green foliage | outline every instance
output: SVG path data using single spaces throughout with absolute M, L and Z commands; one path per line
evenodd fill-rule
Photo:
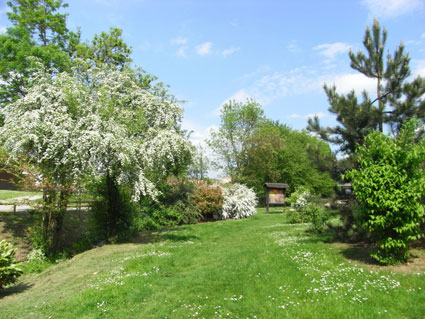
M 179 207 L 167 207 L 163 205 L 159 204 L 154 205 L 150 204 L 141 204 L 138 208 L 138 216 L 135 220 L 135 227 L 139 230 L 157 230 L 166 227 L 173 227 L 178 225 L 182 223 L 183 216 L 182 212 Z
M 246 165 L 248 161 L 248 151 L 251 147 L 251 142 L 250 138 L 260 123 L 265 122 L 264 112 L 260 104 L 252 99 L 248 99 L 245 103 L 233 101 L 224 104 L 221 110 L 221 124 L 219 130 L 211 133 L 211 137 L 208 142 L 209 145 L 218 156 L 220 161 L 225 165 L 223 167 L 226 174 L 235 179 L 241 172 L 242 167 Z M 217 162 L 216 166 L 220 166 Z
M 98 35 L 94 35 L 93 40 L 89 43 L 80 43 L 77 47 L 76 57 L 83 59 L 89 62 L 94 66 L 100 67 L 103 65 L 115 66 L 119 69 L 129 66 L 132 61 L 130 56 L 132 52 L 131 48 L 126 44 L 122 38 L 122 30 L 118 28 L 111 28 L 109 33 L 102 32 Z
M 4 288 L 3 287 L 16 281 L 17 278 L 22 274 L 22 270 L 20 269 L 18 264 L 16 264 L 15 257 L 16 248 L 14 248 L 11 244 L 4 240 L 0 241 L 0 289 Z
M 202 147 L 203 146 L 200 146 L 196 148 L 196 149 L 192 159 L 192 163 L 189 165 L 187 175 L 191 178 L 199 180 L 203 180 L 207 178 L 208 174 L 208 171 L 211 166 L 210 159 L 206 156 L 205 151 Z
M 26 257 L 27 258 L 27 262 L 23 265 L 23 269 L 25 273 L 39 273 L 53 264 L 45 255 L 42 249 L 32 249 L 34 250 L 30 251 Z
M 303 216 L 300 212 L 293 208 L 289 208 L 291 209 L 286 210 L 285 214 L 287 222 L 291 224 L 297 224 L 305 222 L 303 221 L 307 222 L 308 221 L 304 219 L 307 218 Z
M 340 223 L 337 225 L 327 225 L 342 241 L 347 242 L 369 241 L 369 237 L 367 231 L 361 227 L 361 225 L 357 222 L 355 217 L 357 214 L 358 208 L 358 204 L 355 200 L 351 199 L 337 206 Z
M 327 228 L 326 224 L 330 217 L 330 213 L 318 205 L 314 203 L 309 203 L 305 209 L 307 218 L 311 223 L 311 227 L 310 230 L 315 233 L 320 233 L 324 232 Z
M 370 232 L 373 240 L 377 243 L 379 249 L 371 256 L 382 263 L 386 264 L 406 261 L 408 257 L 408 243 L 421 237 L 420 223 L 424 221 L 424 208 L 422 204 L 422 200 L 425 189 L 425 178 L 423 166 L 425 159 L 425 151 L 424 140 L 415 145 L 415 131 L 419 121 L 411 120 L 403 127 L 398 136 L 394 139 L 381 133 L 372 133 L 366 137 L 365 144 L 357 149 L 359 168 L 347 173 L 347 177 L 352 179 L 352 183 L 355 195 L 360 204 L 360 211 L 357 217 L 358 222 Z
M 96 237 L 113 242 L 120 242 L 126 240 L 131 235 L 132 225 L 132 219 L 135 213 L 135 205 L 130 200 L 130 192 L 124 187 L 118 186 L 113 179 L 107 176 L 91 186 L 91 190 L 96 199 L 91 204 L 91 209 L 93 213 L 94 226 Z
M 185 178 L 169 177 L 160 187 L 161 194 L 156 201 L 146 197 L 142 198 L 139 202 L 134 204 L 135 211 L 133 219 L 134 227 L 138 230 L 156 230 L 165 227 L 172 227 L 177 225 L 197 223 L 202 217 L 193 204 L 191 200 L 191 196 L 194 191 L 194 184 Z
M 301 186 L 309 188 L 313 193 L 323 195 L 329 195 L 333 192 L 333 188 L 335 184 L 330 175 L 330 171 L 335 160 L 335 157 L 326 143 L 319 140 L 315 137 L 309 136 L 307 132 L 301 132 L 293 130 L 284 125 L 277 122 L 268 121 L 258 127 L 251 137 L 251 147 L 248 152 L 249 161 L 242 169 L 239 178 L 240 182 L 252 187 L 256 192 L 260 202 L 264 202 L 265 194 L 263 186 L 265 182 L 283 182 L 290 185 L 289 191 L 293 191 Z
M 388 124 L 393 131 L 397 133 L 401 127 L 409 118 L 416 117 L 423 120 L 425 116 L 423 110 L 425 103 L 423 96 L 425 92 L 425 79 L 419 76 L 411 82 L 407 82 L 410 72 L 409 64 L 410 60 L 408 54 L 404 52 L 404 47 L 402 43 L 397 47 L 392 55 L 384 56 L 387 33 L 386 29 L 381 30 L 379 23 L 375 20 L 371 29 L 367 27 L 363 42 L 366 52 L 359 51 L 356 55 L 350 50 L 351 67 L 366 76 L 376 80 L 376 99 L 371 99 L 366 91 L 362 92 L 362 98 L 360 102 L 356 93 L 352 91 L 346 95 L 337 93 L 335 86 L 329 87 L 325 85 L 324 89 L 328 97 L 330 105 L 329 112 L 335 114 L 339 125 L 325 128 L 321 127 L 317 117 L 308 120 L 308 130 L 318 133 L 324 140 L 340 145 L 340 150 L 349 154 L 354 154 L 357 145 L 361 145 L 368 134 L 374 131 L 383 132 L 384 125 Z
M 198 185 L 192 197 L 192 202 L 198 213 L 202 215 L 202 218 L 207 220 L 216 219 L 215 216 L 219 216 L 222 209 L 223 203 L 223 196 L 222 191 L 220 187 L 204 185 Z
M 68 30 L 66 26 L 66 15 L 57 11 L 68 6 L 61 0 L 47 0 L 43 1 L 33 0 L 15 0 L 6 2 L 12 11 L 7 13 L 13 26 L 7 29 L 5 34 L 0 35 L 0 76 L 6 84 L 1 86 L 0 91 L 0 107 L 23 96 L 29 84 L 28 80 L 35 66 L 28 57 L 36 57 L 42 62 L 45 67 L 51 68 L 57 71 L 64 71 L 68 69 L 70 65 L 70 58 L 75 46 L 79 41 L 79 35 Z

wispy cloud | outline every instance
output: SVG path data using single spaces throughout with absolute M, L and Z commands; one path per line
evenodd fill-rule
M 424 32 L 421 36 L 422 39 L 425 39 L 425 34 Z
M 8 6 L 3 7 L 5 8 L 0 8 L 0 15 L 7 14 L 7 13 L 12 11 L 10 7 Z
M 313 48 L 314 50 L 319 52 L 319 54 L 329 59 L 329 60 L 333 60 L 334 59 L 336 55 L 348 52 L 351 47 L 349 44 L 341 42 L 337 42 L 335 43 L 331 43 L 321 44 L 314 47 Z
M 122 0 L 94 0 L 95 3 L 105 6 L 110 7 L 115 7 L 122 6 L 123 3 Z M 131 4 L 142 4 L 146 2 L 146 0 L 125 0 L 126 4 L 130 3 Z
M 294 96 L 312 93 L 323 93 L 323 84 L 330 86 L 335 85 L 338 93 L 346 94 L 353 90 L 359 94 L 365 90 L 373 97 L 376 90 L 376 81 L 359 73 L 334 73 L 330 75 L 327 69 L 320 72 L 310 68 L 304 67 L 294 69 L 287 72 L 275 72 L 262 75 L 244 87 L 238 90 L 226 100 L 233 99 L 240 101 L 244 101 L 248 98 L 252 98 L 256 100 L 265 107 L 276 100 L 288 96 Z M 218 108 L 215 114 L 219 113 L 220 108 Z
M 301 51 L 301 49 L 298 43 L 299 42 L 295 40 L 291 40 L 287 45 L 286 47 L 288 51 L 293 52 L 291 53 L 296 53 Z
M 412 76 L 415 77 L 419 75 L 420 76 L 425 77 L 425 60 L 415 60 L 414 63 L 414 67 L 412 71 Z
M 187 38 L 178 37 L 178 38 L 171 39 L 170 42 L 173 45 L 183 45 L 187 44 L 188 40 Z
M 371 16 L 378 17 L 385 17 L 389 18 L 394 17 L 413 12 L 419 10 L 423 10 L 425 7 L 425 2 L 422 0 L 362 0 L 362 4 L 367 8 Z
M 329 116 L 323 112 L 319 112 L 317 113 L 310 113 L 305 115 L 299 114 L 294 113 L 294 114 L 289 115 L 288 118 L 295 119 L 307 119 L 312 118 L 316 116 L 319 118 L 323 118 Z
M 177 50 L 176 54 L 181 57 L 185 57 L 187 56 L 187 52 L 188 48 L 187 46 L 183 46 L 181 47 Z
M 237 20 L 234 20 L 230 22 L 230 25 L 234 28 L 239 28 L 239 24 Z
M 208 55 L 212 53 L 212 45 L 214 45 L 210 42 L 205 42 L 195 47 L 195 50 L 197 54 L 203 56 Z
M 226 56 L 231 55 L 240 50 L 240 48 L 238 47 L 230 47 L 232 48 L 225 49 L 219 53 L 221 53 L 221 55 Z

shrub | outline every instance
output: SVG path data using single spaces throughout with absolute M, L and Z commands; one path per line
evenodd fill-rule
M 306 210 L 308 206 L 309 205 L 315 201 L 317 201 L 317 198 L 313 196 L 309 190 L 307 188 L 303 187 L 299 187 L 296 191 L 291 194 L 287 201 L 291 206 L 292 208 L 297 210 L 301 219 L 301 223 L 308 222 L 312 221 L 306 213 Z
M 18 277 L 22 274 L 22 271 L 16 263 L 15 259 L 15 255 L 16 249 L 11 244 L 4 240 L 0 241 L 0 289 L 9 284 L 15 282 Z
M 221 215 L 221 211 L 223 206 L 223 196 L 221 187 L 215 186 L 199 185 L 192 196 L 192 202 L 198 213 L 202 215 L 203 219 L 207 219 L 211 220 Z
M 421 202 L 425 189 L 425 173 L 423 169 L 423 164 L 425 160 L 425 149 L 424 140 L 417 144 L 415 142 L 416 129 L 418 124 L 417 120 L 411 120 L 404 125 L 399 134 L 395 139 L 377 132 L 371 134 L 366 137 L 364 145 L 360 146 L 357 151 L 359 168 L 347 173 L 347 177 L 352 179 L 352 184 L 355 195 L 360 204 L 357 220 L 361 225 L 371 233 L 373 239 L 378 246 L 377 250 L 371 256 L 383 264 L 388 264 L 408 261 L 408 243 L 422 236 L 420 226 L 424 219 L 424 209 Z
M 256 209 L 257 203 L 256 195 L 254 191 L 244 185 L 235 183 L 236 184 L 224 184 L 222 187 L 223 197 L 224 197 L 222 210 L 220 216 L 221 219 L 231 219 L 229 218 L 238 219 L 248 217 L 250 217 L 256 213 Z
M 336 208 L 338 209 L 338 213 L 340 217 L 340 222 L 338 225 L 334 225 L 328 224 L 328 227 L 335 232 L 335 234 L 343 241 L 348 242 L 369 241 L 368 234 L 357 222 L 355 217 L 358 209 L 358 203 L 354 200 L 348 200 L 340 203 Z
M 287 201 L 291 206 L 292 207 L 299 211 L 303 211 L 312 198 L 312 195 L 310 191 L 304 187 L 300 187 L 295 191 L 293 192 L 287 200 Z
M 298 211 L 293 208 L 288 209 L 285 214 L 286 216 L 287 222 L 291 224 L 295 224 L 302 223 L 303 221 L 303 219 L 301 215 Z
M 306 215 L 311 223 L 311 231 L 316 232 L 314 233 L 319 233 L 323 232 L 326 228 L 326 222 L 329 220 L 330 216 L 328 212 L 316 204 L 312 203 L 309 203 L 306 207 Z
M 199 221 L 202 217 L 202 216 L 193 205 L 191 202 L 187 203 L 183 201 L 179 200 L 177 203 L 173 205 L 173 209 L 181 213 L 181 220 L 182 224 L 193 224 L 199 222 Z

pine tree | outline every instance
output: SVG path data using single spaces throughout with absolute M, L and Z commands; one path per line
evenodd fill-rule
M 357 145 L 362 144 L 365 136 L 374 131 L 383 132 L 385 124 L 396 133 L 405 121 L 411 117 L 416 117 L 422 120 L 425 116 L 425 103 L 422 96 L 425 92 L 425 80 L 419 76 L 412 82 L 406 81 L 411 73 L 409 66 L 410 58 L 404 51 L 404 46 L 401 42 L 392 55 L 388 54 L 385 59 L 384 55 L 387 36 L 386 28 L 382 29 L 376 19 L 371 29 L 367 27 L 363 41 L 365 52 L 359 51 L 356 55 L 350 50 L 349 55 L 351 62 L 351 67 L 366 76 L 376 80 L 376 99 L 371 99 L 365 90 L 362 94 L 362 101 L 359 100 L 354 90 L 346 95 L 337 93 L 335 86 L 324 86 L 330 105 L 329 112 L 336 115 L 339 125 L 325 128 L 321 127 L 318 118 L 309 119 L 307 129 L 320 135 L 322 139 L 339 145 L 342 152 L 353 154 Z

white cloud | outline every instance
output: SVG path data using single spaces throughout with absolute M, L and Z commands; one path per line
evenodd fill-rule
M 8 6 L 4 7 L 6 8 L 0 9 L 0 15 L 2 15 L 12 11 L 10 7 Z
M 181 57 L 186 57 L 186 53 L 188 49 L 188 47 L 186 46 L 182 46 L 184 47 L 180 47 L 177 51 L 176 54 Z
M 234 53 L 240 50 L 240 48 L 238 47 L 232 47 L 228 49 L 225 49 L 220 53 L 224 56 L 232 55 Z
M 197 146 L 201 146 L 205 148 L 207 147 L 206 141 L 208 138 L 211 130 L 214 129 L 214 130 L 219 128 L 217 127 L 219 126 L 213 125 L 206 127 L 199 124 L 186 119 L 185 118 L 182 122 L 182 129 L 189 131 L 187 132 L 192 132 L 189 139 L 192 143 L 192 144 Z
M 221 115 L 221 111 L 224 104 L 228 103 L 229 101 L 244 102 L 248 99 L 254 98 L 255 100 L 255 97 L 254 97 L 244 89 L 241 89 L 239 90 L 229 97 L 222 102 L 219 107 L 218 107 L 213 111 L 211 115 L 217 116 Z
M 179 37 L 180 38 L 175 38 L 170 40 L 170 43 L 173 45 L 183 45 L 187 43 L 188 41 L 188 39 L 187 38 L 183 38 Z
M 293 52 L 291 53 L 296 53 L 301 51 L 301 49 L 298 43 L 298 42 L 299 41 L 293 40 L 289 42 L 286 47 L 288 51 Z
M 376 91 L 376 80 L 367 77 L 360 73 L 352 73 L 348 74 L 337 75 L 323 80 L 322 84 L 326 83 L 329 87 L 335 84 L 337 92 L 346 94 L 353 90 L 357 93 L 360 93 L 365 90 L 372 96 Z
M 0 25 L 0 35 L 3 34 L 5 34 L 7 30 L 7 28 L 3 26 Z
M 312 48 L 316 51 L 319 51 L 319 54 L 331 60 L 335 58 L 335 56 L 339 54 L 348 52 L 351 47 L 349 44 L 341 42 L 337 42 L 335 43 L 321 44 L 314 47 Z
M 199 55 L 204 56 L 212 53 L 212 45 L 214 45 L 210 42 L 206 42 L 204 43 L 199 45 L 195 47 L 196 53 Z
M 299 118 L 303 119 L 307 119 L 312 118 L 316 116 L 319 118 L 323 118 L 327 116 L 328 115 L 323 112 L 320 112 L 316 113 L 310 113 L 306 115 L 297 114 L 295 113 L 288 116 L 288 118 L 295 119 Z
M 93 0 L 97 3 L 104 6 L 111 7 L 115 7 L 122 6 L 122 0 Z M 133 4 L 142 4 L 146 2 L 146 0 L 127 0 L 124 2 L 128 3 Z
M 425 60 L 417 60 L 413 61 L 415 66 L 414 67 L 412 71 L 412 76 L 415 77 L 420 76 L 425 77 Z
M 421 36 L 422 39 L 425 39 L 425 34 L 424 32 Z
M 378 17 L 394 17 L 420 10 L 424 9 L 425 5 L 424 0 L 362 0 L 362 4 L 367 7 L 371 16 Z
M 285 72 L 271 72 L 259 76 L 249 84 L 238 90 L 231 96 L 222 103 L 226 102 L 230 99 L 234 99 L 238 101 L 246 101 L 247 98 L 252 98 L 259 102 L 261 105 L 266 106 L 281 97 L 302 95 L 312 93 L 324 94 L 323 85 L 326 84 L 329 86 L 335 85 L 338 93 L 342 94 L 346 94 L 353 90 L 359 95 L 365 89 L 373 99 L 376 89 L 376 81 L 359 73 L 334 73 L 330 75 L 328 69 L 318 70 L 306 67 L 301 67 Z M 417 69 L 425 69 L 425 63 L 423 67 L 419 63 Z M 215 115 L 219 114 L 220 107 L 215 111 Z

